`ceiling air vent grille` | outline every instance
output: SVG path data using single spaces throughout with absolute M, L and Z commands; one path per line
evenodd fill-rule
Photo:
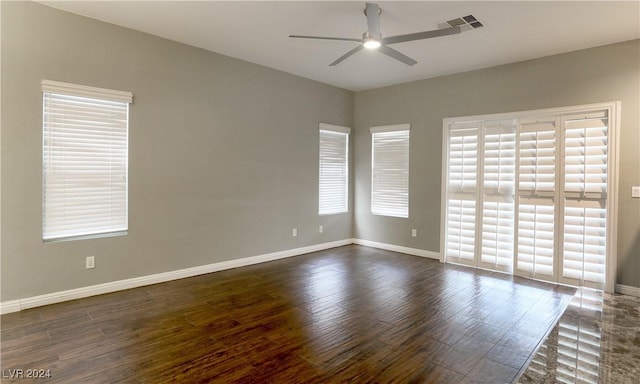
M 450 20 L 446 22 L 446 27 L 454 27 L 459 26 L 463 30 L 468 30 L 483 27 L 483 25 L 477 18 L 472 15 L 468 15 L 466 16 Z

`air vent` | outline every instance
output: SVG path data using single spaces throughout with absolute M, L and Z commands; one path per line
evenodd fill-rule
M 463 20 L 468 23 L 470 24 L 477 21 L 477 20 L 473 15 L 470 15 L 463 17 Z
M 463 17 L 450 20 L 445 23 L 450 27 L 454 27 L 459 26 L 463 30 L 475 29 L 478 28 L 483 27 L 483 25 L 477 18 L 472 15 L 468 15 Z

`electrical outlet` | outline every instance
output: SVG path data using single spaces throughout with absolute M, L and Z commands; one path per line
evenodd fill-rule
M 298 233 L 297 228 L 293 228 L 292 231 L 292 235 L 293 237 L 297 237 Z
M 319 225 L 319 233 L 323 233 L 323 225 Z
M 95 257 L 93 256 L 87 256 L 86 259 L 85 263 L 86 265 L 86 269 L 91 269 L 95 268 Z
M 417 237 L 417 229 L 412 229 L 411 235 L 413 236 L 411 237 Z
M 632 198 L 640 198 L 640 186 L 632 186 Z

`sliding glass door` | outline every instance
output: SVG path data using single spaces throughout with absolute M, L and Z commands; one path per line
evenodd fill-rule
M 441 242 L 443 261 L 500 271 L 532 278 L 605 289 L 605 282 L 613 283 L 613 273 L 606 268 L 614 264 L 614 242 L 609 241 L 615 228 L 615 222 L 611 219 L 615 182 L 611 176 L 615 174 L 615 118 L 619 107 L 618 103 L 475 117 L 445 119 L 443 147 L 443 217 Z

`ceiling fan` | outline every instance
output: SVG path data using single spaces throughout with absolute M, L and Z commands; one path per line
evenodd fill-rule
M 351 41 L 361 43 L 328 65 L 335 66 L 364 48 L 375 50 L 411 66 L 417 63 L 417 61 L 390 47 L 389 45 L 398 43 L 432 38 L 456 34 L 469 29 L 478 28 L 484 26 L 474 16 L 470 15 L 460 18 L 450 20 L 445 23 L 440 24 L 441 28 L 434 30 L 401 35 L 392 36 L 383 38 L 380 32 L 380 18 L 381 10 L 377 3 L 367 3 L 364 12 L 366 16 L 368 29 L 363 35 L 361 39 L 353 38 L 331 37 L 296 35 L 290 35 L 289 38 L 317 39 L 326 40 Z

